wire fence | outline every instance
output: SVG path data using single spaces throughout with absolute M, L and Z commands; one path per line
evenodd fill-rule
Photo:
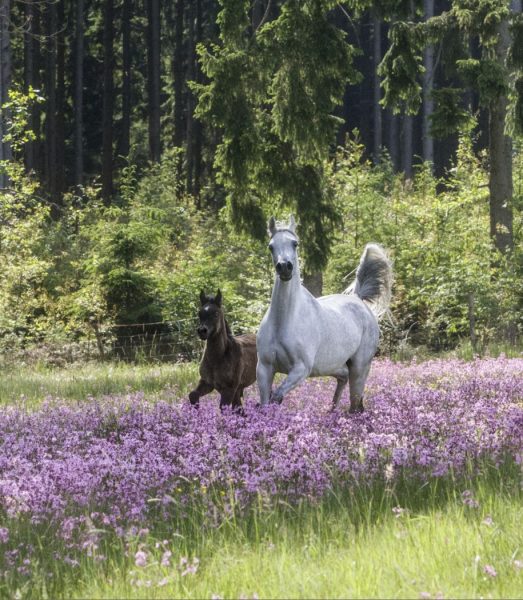
M 100 359 L 115 358 L 125 360 L 145 359 L 167 361 L 195 360 L 200 357 L 204 345 L 196 335 L 197 319 L 184 319 L 175 321 L 162 321 L 143 323 L 116 324 L 103 326 L 93 323 L 92 327 L 93 337 L 89 336 L 87 353 Z

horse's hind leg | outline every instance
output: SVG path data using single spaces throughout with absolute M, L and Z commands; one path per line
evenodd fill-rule
M 352 359 L 349 362 L 349 377 L 350 399 L 350 413 L 354 413 L 363 412 L 363 396 L 365 385 L 369 372 L 372 358 L 366 362 L 362 362 Z
M 332 375 L 337 379 L 337 384 L 333 399 L 332 409 L 335 409 L 349 378 L 349 368 L 345 365 L 340 371 Z

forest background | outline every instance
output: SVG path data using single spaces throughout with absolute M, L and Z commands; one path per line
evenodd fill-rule
M 94 356 L 175 360 L 196 357 L 201 349 L 194 333 L 199 290 L 223 290 L 228 318 L 235 333 L 256 329 L 269 302 L 273 275 L 265 233 L 267 216 L 298 215 L 306 284 L 316 295 L 344 290 L 366 242 L 378 241 L 391 251 L 396 277 L 392 318 L 384 323 L 383 352 L 397 352 L 421 345 L 437 352 L 466 344 L 479 353 L 494 343 L 517 344 L 523 328 L 522 206 L 523 202 L 523 22 L 521 0 L 395 0 L 338 2 L 327 0 L 0 0 L 0 167 L 0 352 L 3 361 L 38 360 L 60 363 Z

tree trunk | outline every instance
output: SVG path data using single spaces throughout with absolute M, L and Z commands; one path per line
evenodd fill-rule
M 490 233 L 496 249 L 505 254 L 511 252 L 514 246 L 513 237 L 513 224 L 512 201 L 513 190 L 512 173 L 512 139 L 505 134 L 505 125 L 508 101 L 504 95 L 493 101 L 489 108 L 489 143 L 490 165 L 489 180 L 490 202 Z M 495 49 L 497 60 L 504 65 L 506 62 L 510 39 L 508 20 L 504 19 L 499 25 L 499 33 L 498 42 Z
M 114 103 L 113 62 L 113 29 L 114 11 L 113 0 L 105 0 L 104 15 L 104 28 L 103 41 L 104 45 L 103 90 L 103 137 L 102 160 L 102 196 L 105 204 L 110 205 L 113 191 L 113 107 Z
M 24 54 L 24 73 L 25 91 L 28 92 L 30 88 L 35 88 L 34 75 L 34 37 L 35 33 L 34 26 L 34 0 L 26 0 L 25 9 Z M 33 171 L 35 166 L 35 145 L 34 141 L 28 141 L 25 145 L 25 164 L 28 172 Z M 34 132 L 34 111 L 31 110 L 28 123 L 29 129 Z
M 56 195 L 55 202 L 61 206 L 63 204 L 62 200 L 62 196 L 65 190 L 65 124 L 64 120 L 65 106 L 65 37 L 64 33 L 67 26 L 65 11 L 65 0 L 59 0 L 57 7 L 58 13 L 57 30 L 57 61 L 56 118 Z M 58 217 L 61 215 L 57 214 L 54 216 Z
M 9 23 L 10 13 L 10 0 L 0 0 L 0 107 L 8 100 L 8 94 L 11 83 L 11 53 Z M 3 142 L 3 138 L 6 133 L 6 128 L 5 115 L 2 110 L 0 121 L 0 160 L 9 160 L 11 157 L 11 150 L 8 143 Z M 8 186 L 7 176 L 0 172 L 0 188 L 4 188 Z
M 74 95 L 74 182 L 77 188 L 81 188 L 83 181 L 83 79 L 84 57 L 84 0 L 76 0 L 75 53 Z
M 262 21 L 265 11 L 264 0 L 253 0 L 252 4 L 251 15 L 251 22 L 252 30 L 256 31 Z
M 373 159 L 375 164 L 379 163 L 382 150 L 382 108 L 380 104 L 381 95 L 380 80 L 377 70 L 382 58 L 381 43 L 381 22 L 375 14 L 372 21 L 373 35 Z
M 323 275 L 321 271 L 319 271 L 312 273 L 304 273 L 303 280 L 303 285 L 313 296 L 318 297 L 322 296 L 323 280 Z
M 422 126 L 423 148 L 423 159 L 431 164 L 431 169 L 433 168 L 434 160 L 434 141 L 430 131 L 431 123 L 431 118 L 434 111 L 434 103 L 431 94 L 432 94 L 434 75 L 434 46 L 430 45 L 425 47 L 423 60 L 425 71 L 423 75 L 423 115 Z M 424 17 L 426 21 L 434 16 L 434 0 L 424 0 Z
M 132 0 L 123 0 L 122 25 L 122 130 L 119 153 L 122 157 L 128 157 L 130 150 L 131 107 L 131 8 Z
M 193 192 L 196 199 L 196 204 L 199 209 L 201 205 L 200 195 L 201 187 L 202 163 L 202 153 L 203 137 L 202 124 L 199 119 L 194 119 L 193 130 L 193 136 L 194 140 L 193 144 L 194 160 L 194 181 Z M 202 41 L 202 0 L 196 0 L 196 45 Z M 196 81 L 201 82 L 201 71 L 195 56 Z
M 47 189 L 53 203 L 57 201 L 57 138 L 56 115 L 56 72 L 57 50 L 57 7 L 55 1 L 46 5 L 46 91 L 47 101 L 45 117 L 46 161 L 45 165 L 46 173 Z
M 148 89 L 149 119 L 149 150 L 151 162 L 159 162 L 161 157 L 160 118 L 160 32 L 161 28 L 160 23 L 160 0 L 145 0 L 147 5 L 148 27 L 148 51 L 147 55 L 148 69 Z
M 402 119 L 403 123 L 402 132 L 401 156 L 402 162 L 401 168 L 405 175 L 408 179 L 412 178 L 413 172 L 413 118 L 411 115 L 405 114 Z
M 183 55 L 183 44 L 184 0 L 176 0 L 175 27 L 174 54 L 172 68 L 173 72 L 174 94 L 174 137 L 173 142 L 175 147 L 182 147 L 184 138 L 184 112 L 183 100 L 184 78 Z
M 194 96 L 191 90 L 187 89 L 187 95 L 186 138 L 187 142 L 186 147 L 186 165 L 187 163 L 186 185 L 188 193 L 193 194 L 194 160 L 194 142 L 193 138 L 194 110 L 195 107 Z M 195 14 L 194 5 L 191 3 L 187 11 L 188 27 L 188 51 L 187 74 L 187 81 L 192 81 L 195 76 Z
M 400 171 L 400 149 L 399 141 L 400 133 L 400 117 L 392 112 L 389 108 L 387 112 L 389 124 L 388 139 L 388 148 L 394 172 Z

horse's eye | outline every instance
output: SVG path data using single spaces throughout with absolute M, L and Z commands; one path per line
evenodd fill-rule
M 273 248 L 272 244 L 269 244 L 268 247 L 269 251 L 272 252 Z
M 296 248 L 298 247 L 298 243 L 297 241 L 293 241 L 293 247 Z

